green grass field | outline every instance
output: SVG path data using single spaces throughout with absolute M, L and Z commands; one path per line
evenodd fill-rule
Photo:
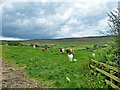
M 21 41 L 20 43 L 24 44 L 24 45 L 32 43 L 38 44 L 41 46 L 37 48 L 33 48 L 29 46 L 15 46 L 9 45 L 11 46 L 2 45 L 2 59 L 6 62 L 10 64 L 15 67 L 23 67 L 25 70 L 28 77 L 31 78 L 35 79 L 38 83 L 38 87 L 54 87 L 73 88 L 77 87 L 78 88 L 107 88 L 108 86 L 104 81 L 104 77 L 101 75 L 100 74 L 96 76 L 96 75 L 91 74 L 91 71 L 89 67 L 89 62 L 92 57 L 91 57 L 93 52 L 84 48 L 89 47 L 94 47 L 92 46 L 96 44 L 99 45 L 104 45 L 110 41 L 110 38 L 108 37 L 96 37 L 92 38 L 69 39 L 51 40 L 39 40 Z M 68 60 L 67 53 L 62 54 L 59 52 L 59 48 L 61 47 L 68 48 L 73 48 L 74 50 L 74 58 L 78 60 L 75 62 L 71 62 Z M 95 58 L 96 60 L 104 62 L 105 61 L 104 54 L 106 48 L 97 48 L 95 52 L 96 56 Z M 52 48 L 48 48 L 46 53 L 43 53 L 41 49 L 42 49 L 41 45 L 46 45 L 44 44 L 53 45 L 55 46 Z M 68 77 L 70 80 L 69 82 L 67 79 Z
M 101 76 L 97 77 L 91 74 L 90 72 L 89 65 L 89 61 L 92 54 L 92 52 L 84 50 L 79 50 L 75 49 L 74 58 L 77 59 L 77 62 L 71 62 L 69 61 L 66 53 L 62 54 L 59 52 L 59 48 L 48 48 L 47 52 L 44 54 L 41 50 L 41 48 L 34 48 L 26 46 L 2 46 L 2 51 L 3 60 L 6 62 L 11 64 L 16 67 L 24 67 L 27 75 L 29 76 L 27 77 L 34 78 L 38 83 L 38 87 L 66 87 L 70 88 L 74 87 L 87 88 L 99 88 L 97 87 L 103 88 L 108 87 L 104 84 L 106 83 L 102 80 L 105 79 Z M 66 78 L 67 77 L 70 79 L 70 83 Z M 96 54 L 99 59 L 99 54 L 96 53 Z M 55 53 L 52 53 L 53 52 Z

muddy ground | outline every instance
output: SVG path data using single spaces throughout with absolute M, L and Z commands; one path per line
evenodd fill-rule
M 35 80 L 29 79 L 27 78 L 29 77 L 26 77 L 24 69 L 18 68 L 20 69 L 16 68 L 18 69 L 12 67 L 11 65 L 7 64 L 1 60 L 0 61 L 2 64 L 1 63 L 0 67 L 2 67 L 2 71 L 1 69 L 2 73 L 2 81 L 0 79 L 0 83 L 1 81 L 2 83 L 2 88 L 33 88 L 37 87 L 37 84 Z

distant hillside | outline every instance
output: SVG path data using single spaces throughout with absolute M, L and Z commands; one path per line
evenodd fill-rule
M 83 44 L 81 45 L 88 44 L 98 44 L 107 43 L 111 41 L 111 40 L 110 36 L 98 36 L 94 37 L 89 37 L 75 38 L 68 38 L 54 39 L 36 39 L 32 40 L 18 41 L 11 41 L 14 42 L 21 42 L 23 44 L 28 44 L 33 43 L 41 45 L 42 44 L 66 44 L 66 45 L 70 44 L 74 45 Z M 3 41 L 1 42 L 7 43 L 8 42 L 12 42 L 10 41 Z

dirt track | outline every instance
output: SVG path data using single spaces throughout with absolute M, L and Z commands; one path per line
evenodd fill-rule
M 37 87 L 37 84 L 34 80 L 30 79 L 29 79 L 26 77 L 24 69 L 16 69 L 9 65 L 0 60 L 0 61 L 2 64 L 2 88 L 33 88 Z M 0 66 L 1 68 L 1 64 Z

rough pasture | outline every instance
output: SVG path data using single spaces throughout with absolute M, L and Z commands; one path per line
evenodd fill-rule
M 14 66 L 17 67 L 23 67 L 25 70 L 27 75 L 31 78 L 35 79 L 38 83 L 38 87 L 78 87 L 83 88 L 81 87 L 88 88 L 103 87 L 105 88 L 106 86 L 104 82 L 101 78 L 104 78 L 102 77 L 96 77 L 92 75 L 91 74 L 89 68 L 89 60 L 92 54 L 92 52 L 84 50 L 79 50 L 75 49 L 74 52 L 74 58 L 78 60 L 77 61 L 76 63 L 68 61 L 67 53 L 61 54 L 59 50 L 59 48 L 49 48 L 45 54 L 42 52 L 41 48 L 35 48 L 24 46 L 3 46 L 2 51 L 3 51 L 2 55 L 5 62 L 10 63 Z M 66 78 L 67 76 L 70 80 L 70 83 Z

